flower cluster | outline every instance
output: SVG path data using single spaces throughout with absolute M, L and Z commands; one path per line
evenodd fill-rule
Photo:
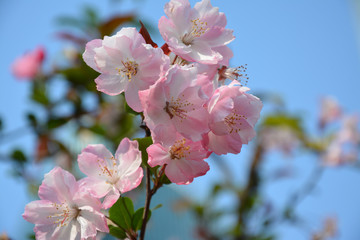
M 255 135 L 254 126 L 258 119 L 262 104 L 258 98 L 247 93 L 249 89 L 242 86 L 238 80 L 244 77 L 243 71 L 245 67 L 233 68 L 228 67 L 229 59 L 234 55 L 227 45 L 234 39 L 232 30 L 226 29 L 226 16 L 210 4 L 210 0 L 204 0 L 198 3 L 192 9 L 188 0 L 172 0 L 164 6 L 167 17 L 163 16 L 159 21 L 159 30 L 166 43 L 161 49 L 154 45 L 133 28 L 123 28 L 113 36 L 94 40 L 88 43 L 83 57 L 86 63 L 102 74 L 95 80 L 98 90 L 110 95 L 114 95 L 124 92 L 127 103 L 134 111 L 143 112 L 145 124 L 150 129 L 154 144 L 147 149 L 149 156 L 148 162 L 151 167 L 166 165 L 165 173 L 172 182 L 179 184 L 187 184 L 192 182 L 194 178 L 203 175 L 209 170 L 209 166 L 204 160 L 213 152 L 217 154 L 239 153 L 243 144 L 247 144 Z M 233 81 L 228 86 L 224 84 L 226 78 Z
M 78 162 L 80 170 L 88 176 L 78 181 L 77 182 L 72 174 L 58 167 L 56 167 L 46 175 L 39 189 L 38 194 L 41 200 L 31 202 L 25 207 L 25 211 L 23 215 L 24 219 L 35 224 L 34 232 L 36 233 L 36 239 L 95 239 L 97 231 L 105 232 L 109 232 L 105 216 L 100 210 L 109 208 L 116 202 L 120 195 L 137 187 L 141 182 L 143 175 L 143 170 L 140 165 L 141 163 L 141 153 L 138 148 L 138 142 L 124 138 L 121 142 L 114 156 L 101 144 L 91 145 L 85 148 L 78 157 Z M 103 203 L 99 200 L 104 197 Z
M 160 49 L 152 42 L 146 29 L 139 32 L 134 28 L 123 28 L 114 35 L 90 41 L 86 46 L 83 58 L 86 63 L 101 74 L 94 80 L 98 90 L 109 95 L 116 95 L 124 92 L 126 102 L 134 111 L 142 113 L 146 125 L 150 131 L 153 142 L 147 149 L 149 167 L 162 166 L 162 170 L 171 182 L 178 184 L 190 184 L 195 177 L 204 175 L 209 170 L 209 166 L 204 160 L 213 152 L 217 154 L 240 153 L 243 144 L 247 144 L 255 135 L 254 127 L 259 118 L 262 104 L 258 98 L 248 93 L 249 89 L 241 84 L 245 67 L 232 68 L 228 66 L 233 53 L 227 45 L 234 39 L 232 30 L 226 29 L 226 16 L 206 0 L 202 0 L 192 8 L 187 0 L 172 0 L 164 6 L 167 17 L 161 17 L 158 28 L 166 43 Z M 141 153 L 138 149 L 138 143 L 125 138 L 121 142 L 114 156 L 102 145 L 90 145 L 84 149 L 78 158 L 79 169 L 88 176 L 77 182 L 71 174 L 57 167 L 46 175 L 39 191 L 40 200 L 27 205 L 24 215 L 25 219 L 36 224 L 35 231 L 38 239 L 85 239 L 95 237 L 97 231 L 108 232 L 104 215 L 100 212 L 101 208 L 108 209 L 115 203 L 121 194 L 137 187 L 140 183 L 143 176 L 141 165 Z M 226 78 L 232 83 L 226 85 Z

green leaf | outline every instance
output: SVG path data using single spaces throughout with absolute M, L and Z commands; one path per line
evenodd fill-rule
M 141 151 L 142 155 L 142 159 L 143 165 L 147 166 L 145 167 L 150 167 L 147 162 L 148 160 L 148 155 L 146 150 L 153 142 L 151 137 L 145 137 L 143 138 L 137 138 L 133 139 L 136 140 L 139 144 L 139 150 Z
M 20 163 L 22 163 L 26 162 L 27 159 L 24 153 L 19 149 L 15 149 L 11 154 L 11 158 Z
M 112 221 L 120 227 L 125 230 L 128 230 L 132 228 L 132 223 L 131 225 L 133 215 L 134 213 L 134 207 L 131 199 L 126 197 L 120 197 L 116 203 L 110 208 L 109 213 L 109 217 L 111 221 Z
M 37 120 L 34 114 L 32 113 L 28 113 L 27 116 L 28 122 L 29 120 L 30 125 L 34 127 L 37 126 Z
M 152 207 L 152 211 L 153 211 L 162 207 L 164 205 L 161 204 L 156 205 L 153 209 Z
M 49 122 L 48 120 L 47 125 L 48 129 L 52 129 L 57 128 L 67 123 L 69 119 L 67 118 L 51 118 L 53 119 L 49 119 Z
M 108 226 L 110 231 L 109 232 L 111 235 L 117 238 L 121 239 L 125 239 L 127 237 L 126 234 L 121 228 L 110 225 Z
M 50 103 L 49 99 L 47 95 L 46 86 L 43 82 L 34 81 L 34 83 L 32 87 L 32 90 L 31 99 L 38 103 L 43 105 L 47 105 Z
M 142 224 L 142 220 L 144 209 L 145 208 L 141 208 L 137 210 L 133 216 L 132 222 L 132 226 L 135 231 L 137 231 L 141 229 Z M 147 220 L 148 222 L 151 216 L 151 212 L 152 214 L 151 210 L 149 210 L 147 218 Z

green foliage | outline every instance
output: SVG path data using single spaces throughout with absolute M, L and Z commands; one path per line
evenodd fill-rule
M 142 223 L 143 222 L 142 219 L 144 211 L 144 208 L 141 208 L 137 210 L 133 216 L 132 221 L 132 226 L 135 231 L 137 231 L 141 229 Z M 152 212 L 153 211 L 149 210 L 147 218 L 147 222 L 150 219 Z
M 22 150 L 18 149 L 14 149 L 11 154 L 10 157 L 18 163 L 22 164 L 26 162 L 27 160 L 27 159 L 25 155 Z
M 110 229 L 109 233 L 113 236 L 120 239 L 124 239 L 126 238 L 126 234 L 125 231 L 118 227 L 117 227 L 110 225 L 109 226 L 109 231 Z
M 110 220 L 112 221 L 120 227 L 125 230 L 130 230 L 132 227 L 132 217 L 134 213 L 134 207 L 131 199 L 126 197 L 120 197 L 116 203 L 110 208 L 109 212 Z

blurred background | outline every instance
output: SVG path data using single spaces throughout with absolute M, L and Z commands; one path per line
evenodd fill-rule
M 344 151 L 353 155 L 329 160 L 328 153 L 335 158 L 337 154 L 330 151 L 332 144 L 344 127 L 343 120 L 359 116 L 358 90 L 360 75 L 360 0 L 284 1 L 228 1 L 212 0 L 211 4 L 227 15 L 228 28 L 234 30 L 235 40 L 229 45 L 235 54 L 230 65 L 235 66 L 247 64 L 248 83 L 251 93 L 260 97 L 264 103 L 258 138 L 244 148 L 239 155 L 213 156 L 208 160 L 211 170 L 188 186 L 169 186 L 153 200 L 165 205 L 154 214 L 153 225 L 159 224 L 159 229 L 169 229 L 163 225 L 167 207 L 176 214 L 181 224 L 174 224 L 166 234 L 158 235 L 161 230 L 149 230 L 149 239 L 211 239 L 203 227 L 206 214 L 215 214 L 215 209 L 220 217 L 214 217 L 214 235 L 221 232 L 234 222 L 234 214 L 227 214 L 239 201 L 226 187 L 230 185 L 239 186 L 241 197 L 244 203 L 244 188 L 255 189 L 254 201 L 244 215 L 247 236 L 257 236 L 243 239 L 340 239 L 345 240 L 360 239 L 360 231 L 358 227 L 360 221 L 359 194 L 360 171 L 358 163 L 357 143 L 346 144 Z M 143 132 L 139 131 L 140 117 L 124 111 L 122 96 L 111 99 L 95 91 L 94 79 L 97 75 L 83 64 L 80 56 L 87 41 L 113 33 L 120 26 L 135 26 L 139 29 L 138 18 L 146 25 L 154 41 L 160 46 L 164 43 L 157 29 L 157 21 L 164 15 L 163 8 L 166 0 L 102 0 L 54 1 L 0 0 L 0 27 L 1 33 L 0 78 L 3 84 L 0 90 L 0 117 L 1 121 L 0 144 L 0 234 L 4 233 L 12 239 L 27 239 L 32 232 L 33 225 L 24 221 L 21 215 L 27 202 L 36 199 L 37 187 L 45 174 L 56 164 L 77 172 L 74 161 L 83 147 L 90 143 L 104 143 L 111 148 L 124 136 L 142 136 Z M 39 46 L 43 47 L 45 56 L 41 67 L 42 71 L 34 80 L 15 77 L 11 70 L 12 63 L 23 54 L 34 50 Z M 263 151 L 261 165 L 256 165 L 256 177 L 261 184 L 254 186 L 249 183 L 254 155 L 260 145 Z M 339 113 L 327 122 L 320 122 L 325 108 Z M 354 120 L 351 124 L 353 131 L 346 129 L 356 135 L 358 123 Z M 268 217 L 268 223 L 260 222 L 263 215 Z M 210 198 L 216 202 L 209 203 Z

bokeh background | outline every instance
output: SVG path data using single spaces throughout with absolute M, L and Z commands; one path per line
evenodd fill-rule
M 226 14 L 229 28 L 234 30 L 235 40 L 230 45 L 235 57 L 230 61 L 233 66 L 248 64 L 248 72 L 250 79 L 247 85 L 253 93 L 274 93 L 282 98 L 288 110 L 302 116 L 308 130 L 316 135 L 320 98 L 326 96 L 334 96 L 347 113 L 359 113 L 360 45 L 360 1 L 348 0 L 290 1 L 286 0 L 264 1 L 257 0 L 251 1 L 241 0 L 237 1 L 211 0 L 212 4 Z M 159 18 L 164 15 L 163 8 L 166 0 L 132 0 L 112 1 L 70 0 L 56 1 L 0 0 L 0 29 L 1 33 L 0 56 L 0 77 L 2 84 L 0 88 L 0 113 L 6 130 L 23 129 L 9 140 L 0 139 L 0 153 L 6 152 L 10 147 L 19 146 L 30 151 L 35 148 L 35 140 L 30 131 L 21 128 L 25 125 L 25 112 L 35 107 L 28 102 L 29 82 L 17 80 L 11 73 L 10 68 L 11 64 L 17 57 L 39 45 L 45 46 L 46 51 L 46 67 L 51 67 L 53 61 L 61 61 L 64 47 L 72 47 L 69 43 L 57 39 L 56 34 L 61 28 L 54 20 L 61 15 L 78 16 L 85 5 L 96 7 L 100 16 L 107 17 L 119 12 L 128 13 L 136 13 L 140 18 L 156 27 Z M 360 238 L 360 196 L 359 192 L 360 172 L 358 168 L 347 165 L 329 168 L 320 180 L 314 192 L 299 205 L 297 210 L 313 229 L 321 228 L 324 218 L 331 216 L 337 219 L 339 229 L 336 239 L 348 240 Z M 0 233 L 5 232 L 14 239 L 25 239 L 33 226 L 21 218 L 25 205 L 34 198 L 29 196 L 26 182 L 11 175 L 12 164 L 4 160 L 0 160 Z M 285 167 L 294 173 L 285 180 L 270 182 L 263 187 L 262 191 L 276 206 L 285 203 L 287 194 L 301 185 L 311 172 L 311 168 L 318 159 L 299 152 L 295 157 L 285 157 L 281 154 L 274 154 L 269 157 L 263 167 L 264 176 L 276 169 Z M 198 178 L 189 186 L 173 187 L 182 195 L 200 200 L 205 198 L 210 186 L 220 174 L 211 160 L 211 170 L 206 176 Z M 239 182 L 244 181 L 248 164 L 246 160 L 251 148 L 251 144 L 244 147 L 240 155 L 228 155 L 224 160 L 231 166 Z M 283 223 L 276 227 L 277 235 L 281 240 L 310 238 L 309 231 Z M 163 42 L 158 33 L 152 33 L 153 38 L 160 46 Z M 34 166 L 44 173 L 52 167 L 45 164 L 44 166 Z M 226 198 L 222 204 L 230 204 Z M 56 87 L 52 91 L 56 95 Z

